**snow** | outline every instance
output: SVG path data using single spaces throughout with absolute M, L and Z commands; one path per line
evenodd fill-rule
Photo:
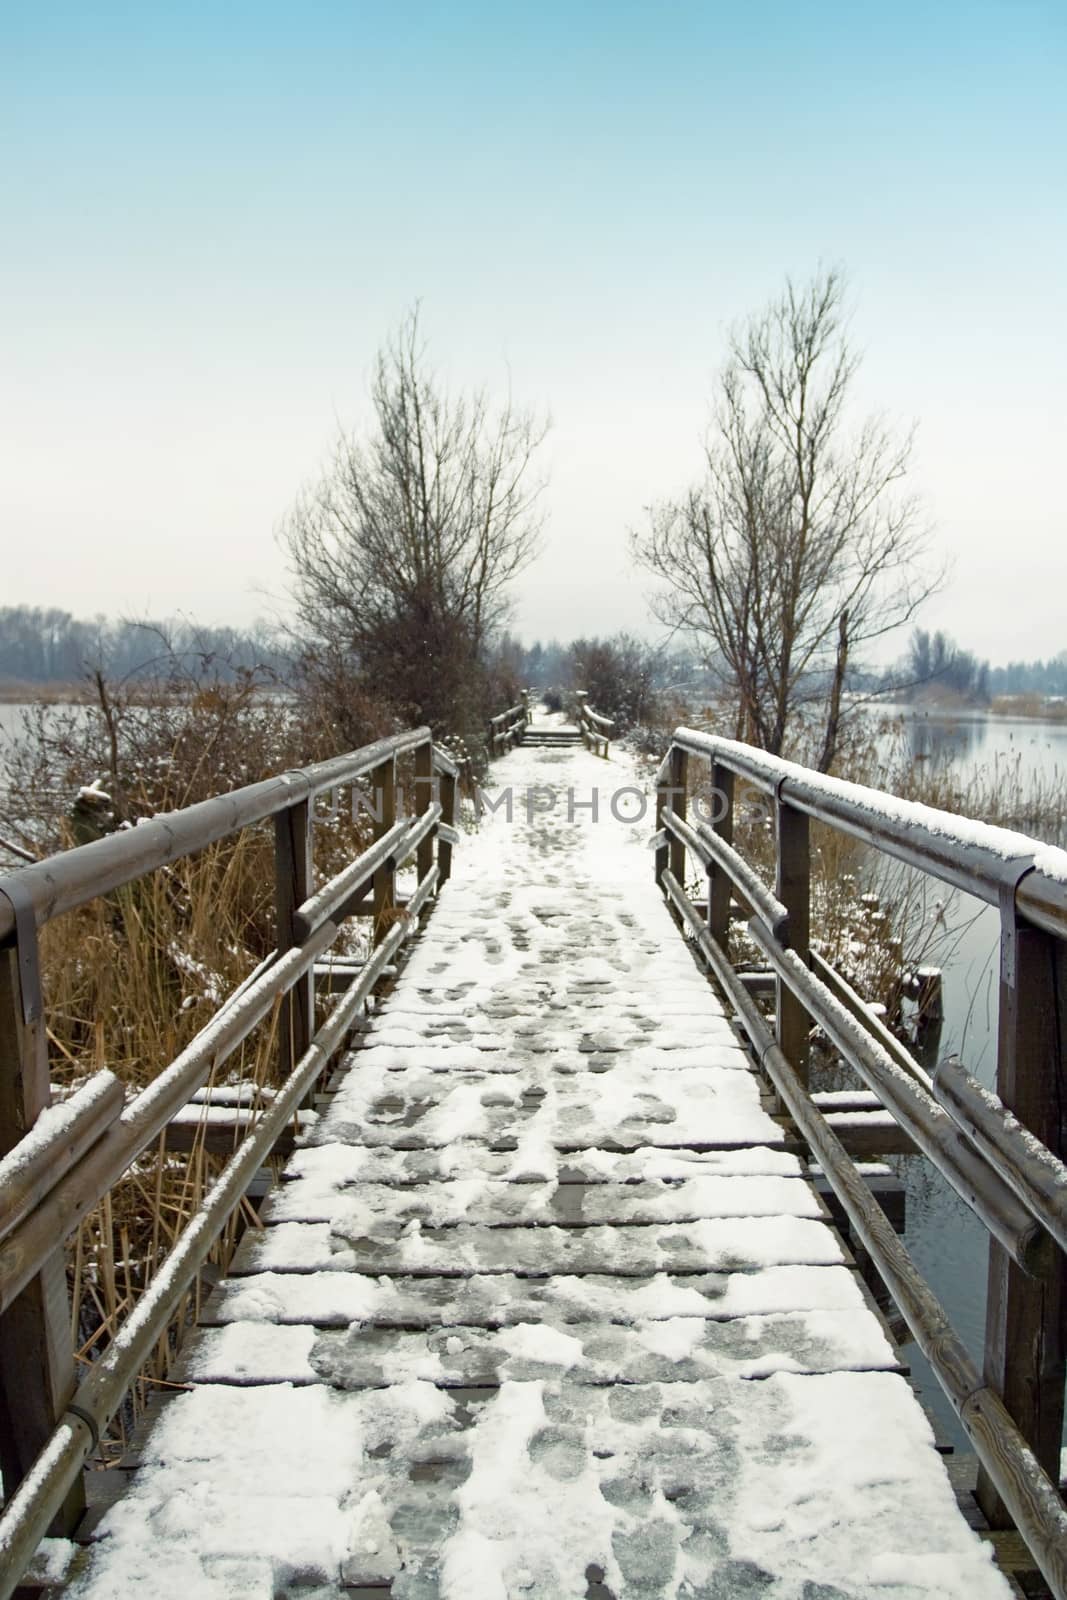
M 341 1578 L 348 1585 L 386 1583 L 397 1575 L 401 1565 L 400 1550 L 392 1534 L 386 1509 L 378 1492 L 371 1488 L 360 1500 L 353 1513 L 348 1533 L 348 1548 L 341 1564 Z
M 113 1073 L 106 1069 L 97 1073 L 67 1098 L 43 1108 L 30 1130 L 0 1162 L 0 1189 L 16 1184 L 30 1163 L 41 1159 L 44 1153 L 70 1135 L 85 1116 L 90 1115 L 94 1106 L 112 1093 L 118 1080 Z
M 584 753 L 528 749 L 505 758 L 494 775 L 518 790 L 512 826 L 499 810 L 457 854 L 456 872 L 385 1005 L 368 1019 L 337 1095 L 305 1135 L 259 1232 L 247 1236 L 186 1357 L 183 1391 L 164 1407 L 125 1499 L 109 1513 L 72 1596 L 271 1597 L 389 1584 L 393 1600 L 582 1600 L 602 1584 L 621 1600 L 762 1594 L 766 1600 L 1002 1600 L 1008 1589 L 960 1515 L 921 1410 L 896 1367 L 896 1355 L 761 1098 L 751 1064 L 655 890 L 646 845 L 652 822 L 567 820 L 563 791 L 630 786 L 633 771 Z M 562 802 L 527 821 L 519 790 L 552 785 Z
M 573 1183 L 534 1181 L 523 1171 L 519 1182 L 478 1175 L 405 1189 L 369 1182 L 354 1188 L 329 1182 L 297 1181 L 285 1185 L 268 1203 L 265 1219 L 272 1224 L 285 1221 L 326 1222 L 345 1237 L 374 1236 L 377 1230 L 418 1218 L 426 1225 L 440 1229 L 467 1221 L 493 1227 L 516 1221 L 549 1223 L 566 1221 L 647 1223 L 662 1220 L 692 1221 L 702 1217 L 750 1216 L 791 1214 L 815 1217 L 821 1214 L 811 1187 L 795 1178 L 763 1175 L 700 1176 L 668 1181 L 653 1179 L 630 1183 L 622 1196 L 615 1185 L 593 1185 L 587 1190 Z M 518 1158 L 514 1166 L 521 1169 L 527 1164 Z M 572 1219 L 568 1212 L 576 1205 L 578 1214 Z
M 33 1562 L 26 1575 L 26 1586 L 43 1588 L 64 1583 L 78 1548 L 71 1540 L 49 1537 L 42 1540 L 35 1555 Z
M 845 1268 L 784 1265 L 760 1269 L 674 1275 L 662 1272 L 620 1280 L 604 1274 L 558 1275 L 547 1282 L 507 1273 L 483 1274 L 456 1278 L 445 1301 L 418 1280 L 342 1272 L 263 1272 L 225 1280 L 218 1317 L 224 1322 L 254 1320 L 337 1328 L 360 1322 L 395 1322 L 406 1326 L 510 1323 L 542 1319 L 549 1306 L 554 1320 L 627 1322 L 689 1316 L 723 1318 L 797 1310 L 854 1309 L 864 1304 L 851 1273 Z
M 763 1217 L 729 1217 L 659 1225 L 556 1227 L 485 1227 L 461 1224 L 441 1230 L 424 1230 L 414 1221 L 398 1237 L 389 1230 L 348 1237 L 341 1226 L 336 1231 L 328 1224 L 281 1223 L 253 1237 L 241 1259 L 252 1270 L 266 1272 L 372 1271 L 450 1276 L 513 1270 L 535 1272 L 612 1272 L 641 1277 L 658 1272 L 715 1272 L 735 1268 L 797 1264 L 832 1265 L 843 1259 L 836 1236 L 819 1220 L 776 1215 Z
M 83 800 L 98 804 L 110 804 L 112 797 L 102 788 L 102 779 L 96 778 L 91 784 L 82 786 L 78 789 L 77 798 Z
M 546 1325 L 521 1322 L 501 1333 L 501 1342 L 511 1355 L 539 1363 L 547 1363 L 567 1368 L 576 1366 L 583 1356 L 582 1341 L 572 1335 Z

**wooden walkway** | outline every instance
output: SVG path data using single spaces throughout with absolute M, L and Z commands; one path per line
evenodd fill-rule
M 495 765 L 495 784 L 514 786 L 512 823 L 499 810 L 459 852 L 455 872 L 389 996 L 346 1061 L 335 1093 L 207 1308 L 181 1374 L 191 1386 L 163 1405 L 71 1591 L 79 1596 L 394 1596 L 398 1600 L 642 1600 L 646 1597 L 789 1600 L 1006 1596 L 1010 1590 L 961 1516 L 925 1419 L 856 1271 L 766 1103 L 764 1087 L 656 891 L 647 844 L 652 822 L 620 823 L 608 803 L 629 772 L 577 749 L 525 748 Z M 600 789 L 599 821 L 567 802 L 585 803 Z

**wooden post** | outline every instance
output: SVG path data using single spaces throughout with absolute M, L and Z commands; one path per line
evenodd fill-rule
M 687 795 L 688 753 L 678 746 L 672 746 L 670 757 L 669 788 L 667 798 L 667 809 L 685 820 L 687 810 Z M 685 845 L 672 834 L 668 842 L 668 862 L 670 871 L 684 889 L 685 882 Z
M 445 773 L 440 779 L 441 787 L 442 822 L 452 828 L 455 824 L 456 798 L 457 779 L 450 773 Z M 438 838 L 438 866 L 439 870 L 438 889 L 449 879 L 451 873 L 452 853 L 452 843 Z
M 777 863 L 776 894 L 789 913 L 788 945 L 809 965 L 810 927 L 810 819 L 779 798 L 776 802 Z M 808 1083 L 810 1019 L 801 1001 L 795 997 L 782 980 L 777 978 L 777 1043 L 804 1085 Z
M 1062 1160 L 1067 1148 L 1067 1044 L 1063 1021 L 1067 1004 L 1067 946 L 1044 931 L 1017 925 L 1013 905 L 1003 913 L 996 1094 L 1024 1125 Z M 984 1363 L 984 1377 L 1001 1398 L 1045 1471 L 1058 1483 L 1064 1398 L 1067 1303 L 1067 1265 L 1058 1251 L 1050 1274 L 1044 1279 L 1028 1278 L 994 1240 L 990 1241 Z M 977 1499 L 992 1528 L 1010 1527 L 1010 1517 L 984 1470 L 978 1478 Z
M 391 929 L 396 902 L 395 863 L 387 862 L 375 872 L 373 883 L 373 944 L 379 945 Z M 396 820 L 396 759 L 393 755 L 373 771 L 371 779 L 379 816 L 374 819 L 374 838 L 379 838 L 393 826 Z
M 27 1473 L 74 1394 L 75 1376 L 64 1248 L 60 1245 L 0 1320 L 0 1466 L 8 1499 Z M 32 1127 L 50 1101 L 49 1075 L 45 1021 L 41 1015 L 25 1016 L 39 1009 L 35 1004 L 26 1008 L 16 946 L 0 947 L 0 1157 L 6 1155 Z M 69 1536 L 85 1509 L 84 1489 L 79 1478 L 52 1525 L 52 1534 Z
M 275 894 L 277 945 L 281 955 L 301 942 L 294 928 L 294 912 L 312 893 L 312 802 L 305 798 L 275 816 Z M 310 970 L 282 1000 L 280 1014 L 280 1072 L 286 1077 L 309 1047 L 314 1030 L 314 977 Z
M 415 751 L 415 786 L 414 809 L 416 815 L 422 816 L 434 801 L 433 747 L 432 740 L 428 740 Z M 420 882 L 432 868 L 434 856 L 434 836 L 431 831 L 417 846 L 417 877 Z
M 729 919 L 731 896 L 731 884 L 728 874 L 721 868 L 713 865 L 709 871 L 708 890 L 708 930 L 724 952 L 728 954 L 729 938 Z M 712 796 L 712 819 L 710 825 L 715 833 L 727 843 L 733 843 L 734 773 L 714 761 L 711 766 Z
M 662 833 L 664 826 L 664 816 L 667 809 L 669 778 L 660 780 L 657 784 L 656 797 L 656 833 Z M 665 842 L 657 847 L 654 858 L 654 876 L 657 886 L 661 886 L 663 875 L 669 865 L 669 847 Z

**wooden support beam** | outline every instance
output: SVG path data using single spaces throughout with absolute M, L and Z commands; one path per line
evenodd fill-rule
M 425 744 L 418 747 L 415 753 L 414 808 L 416 816 L 422 816 L 433 802 L 435 782 L 433 768 L 433 752 L 431 740 L 427 740 Z M 417 878 L 420 882 L 432 868 L 434 861 L 434 833 L 432 829 L 417 845 Z
M 808 816 L 795 810 L 780 798 L 776 802 L 777 866 L 777 896 L 788 912 L 788 947 L 799 955 L 807 966 L 810 962 L 810 826 Z M 810 1019 L 804 1005 L 779 977 L 777 997 L 777 1043 L 803 1083 L 808 1083 Z
M 449 828 L 454 828 L 456 812 L 457 782 L 455 775 L 448 773 L 441 775 L 440 786 L 442 813 L 441 821 Z M 438 847 L 439 887 L 450 878 L 453 846 L 449 840 L 438 838 Z
M 391 756 L 371 773 L 371 780 L 376 809 L 374 824 L 374 838 L 379 838 L 393 826 L 396 820 L 396 758 Z M 395 865 L 387 862 L 376 871 L 374 877 L 374 907 L 373 942 L 375 946 L 381 944 L 391 930 L 396 903 Z
M 282 955 L 302 941 L 294 920 L 296 912 L 312 893 L 312 816 L 310 799 L 304 799 L 275 815 L 275 902 L 278 951 Z M 279 1021 L 279 1068 L 286 1076 L 306 1051 L 313 1033 L 314 1013 L 314 978 L 310 970 L 282 1000 Z
M 64 1250 L 61 1243 L 0 1318 L 0 1465 L 8 1498 L 25 1476 L 74 1394 L 75 1376 Z M 13 942 L 0 948 L 0 1156 L 6 1155 L 27 1134 L 50 1101 L 46 1026 L 37 1006 L 24 1004 L 25 969 L 20 975 L 19 952 Z M 71 1533 L 85 1506 L 80 1479 L 71 1489 L 51 1526 L 52 1533 L 63 1536 Z M 35 948 L 25 954 L 36 970 L 36 936 L 31 926 L 29 934 Z
M 685 820 L 687 811 L 688 754 L 676 744 L 670 751 L 670 769 L 665 808 Z M 668 842 L 668 862 L 671 873 L 684 886 L 685 881 L 685 844 L 673 834 Z
M 732 886 L 730 877 L 721 865 L 713 865 L 709 870 L 709 886 L 707 920 L 710 934 L 726 954 L 729 949 L 729 929 Z M 714 833 L 728 845 L 733 844 L 734 773 L 714 761 L 711 766 L 711 816 L 709 824 Z
M 1013 905 L 1003 913 L 996 1093 L 1018 1120 L 1057 1156 L 1064 1158 L 1067 1109 L 1067 1040 L 1064 1036 L 1067 1001 L 1067 947 L 1050 933 L 1017 924 Z M 1064 1258 L 1058 1251 L 1050 1274 L 1034 1280 L 1019 1270 L 993 1239 L 990 1246 L 984 1364 L 985 1381 L 998 1393 L 1045 1471 L 1058 1482 L 1064 1406 L 1065 1354 L 1067 1350 L 1067 1287 Z M 1011 1526 L 1008 1514 L 987 1473 L 980 1473 L 976 1497 L 992 1529 Z

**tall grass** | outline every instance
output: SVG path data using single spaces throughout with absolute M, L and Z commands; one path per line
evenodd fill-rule
M 56 1094 L 63 1095 L 106 1066 L 126 1083 L 128 1097 L 158 1076 L 275 944 L 273 825 L 258 824 L 47 923 L 40 938 L 50 1072 Z M 5 823 L 42 853 L 84 842 L 85 838 L 338 751 L 327 729 L 320 739 L 281 702 L 256 698 L 250 686 L 221 685 L 183 696 L 169 690 L 154 704 L 100 699 L 96 707 L 32 716 L 10 755 Z M 163 1138 L 144 1153 L 82 1223 L 67 1247 L 73 1345 L 79 1361 L 88 1363 L 104 1350 L 197 1210 L 226 1158 L 207 1151 L 205 1116 L 188 1152 L 167 1149 Z M 150 1391 L 167 1385 L 184 1328 L 197 1311 L 201 1286 L 225 1271 L 237 1239 L 256 1213 L 246 1201 L 224 1231 L 101 1448 L 104 1461 L 119 1455 Z M 278 1007 L 225 1063 L 217 1083 L 249 1085 L 252 1116 L 266 1107 L 277 1072 Z M 369 821 L 342 810 L 316 824 L 316 883 L 338 870 L 367 840 Z
M 948 755 L 935 755 L 917 759 L 909 749 L 904 725 L 895 722 L 887 728 L 889 747 L 880 754 L 873 746 L 854 764 L 856 779 L 904 798 L 967 817 L 1028 833 L 1046 843 L 1059 843 L 1067 831 L 1067 771 L 1057 766 L 1038 769 L 1025 765 L 1021 751 L 1010 755 L 995 753 L 991 760 L 962 772 Z M 853 771 L 841 775 L 853 777 Z

